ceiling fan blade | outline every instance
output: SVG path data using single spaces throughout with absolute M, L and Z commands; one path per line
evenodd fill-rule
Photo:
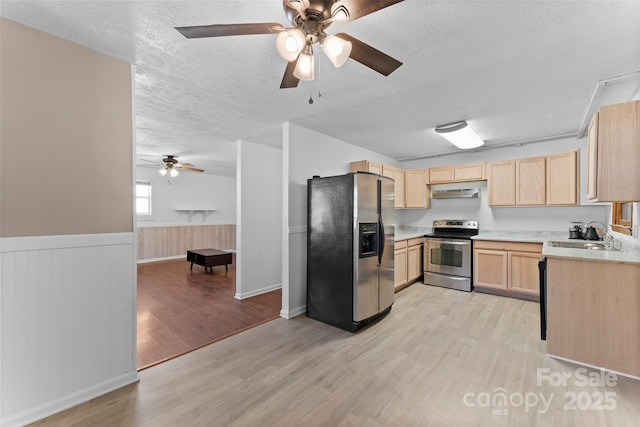
M 350 22 L 387 7 L 403 1 L 404 0 L 342 0 L 340 3 L 340 7 L 346 7 L 349 16 L 343 22 Z
M 177 164 L 179 165 L 175 165 L 174 167 L 184 170 L 196 172 L 204 172 L 204 169 L 194 168 L 196 167 L 187 166 L 183 164 Z
M 386 76 L 390 74 L 403 64 L 394 58 L 368 45 L 363 42 L 344 33 L 340 33 L 335 35 L 344 40 L 352 43 L 352 49 L 350 55 L 351 58 L 372 69 Z
M 285 71 L 281 84 L 280 89 L 287 88 L 296 88 L 299 82 L 299 79 L 293 75 L 297 62 L 297 60 L 288 62 Z
M 273 22 L 271 23 L 259 23 L 237 24 L 219 24 L 196 26 L 174 27 L 188 39 L 194 38 L 215 37 L 243 35 L 266 34 L 276 34 L 284 30 L 284 26 L 278 23 Z

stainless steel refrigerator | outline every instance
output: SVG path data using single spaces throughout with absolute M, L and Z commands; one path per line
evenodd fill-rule
M 394 180 L 375 174 L 359 172 L 334 177 L 315 177 L 308 180 L 307 288 L 307 316 L 349 331 L 354 331 L 388 313 L 394 301 Z

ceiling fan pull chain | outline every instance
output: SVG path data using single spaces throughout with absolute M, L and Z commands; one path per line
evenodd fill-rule
M 318 79 L 318 98 L 322 98 L 321 97 L 320 78 L 321 60 L 322 55 L 318 54 L 318 73 L 317 71 Z

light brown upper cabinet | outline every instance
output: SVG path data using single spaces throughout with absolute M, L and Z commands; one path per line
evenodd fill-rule
M 366 160 L 349 163 L 351 172 L 369 172 L 393 178 L 395 182 L 395 197 L 394 204 L 395 208 L 428 208 L 430 205 L 430 199 L 426 183 L 426 178 L 425 170 L 409 171 L 386 165 Z M 409 179 L 405 178 L 406 172 L 410 172 Z
M 516 175 L 515 160 L 488 163 L 488 184 L 489 206 L 511 206 L 515 205 L 516 200 L 515 179 Z
M 546 165 L 546 157 L 536 157 L 534 158 L 520 159 L 515 161 L 516 173 L 515 189 L 516 193 L 516 205 L 526 206 L 537 205 L 544 205 L 546 202 L 546 179 L 545 175 Z
M 429 168 L 429 183 L 433 184 L 438 183 L 450 183 L 470 181 L 477 181 L 485 179 L 484 172 L 485 166 L 484 162 L 472 163 Z
M 374 173 L 379 175 L 383 175 L 383 165 L 379 163 L 366 160 L 353 162 L 350 165 L 351 172 L 367 172 Z
M 640 100 L 624 103 L 601 107 L 592 119 L 588 131 L 588 167 L 587 196 L 591 201 L 640 201 Z
M 395 193 L 394 208 L 405 208 L 405 194 L 405 184 L 404 186 L 405 181 L 404 170 L 392 167 L 386 165 L 382 165 L 382 175 L 392 178 L 395 182 Z
M 579 204 L 579 182 L 578 151 L 574 150 L 568 152 L 556 154 L 547 157 L 547 189 L 546 193 L 547 197 L 546 201 L 547 205 L 575 205 Z
M 579 203 L 578 178 L 578 150 L 561 153 L 544 157 L 536 157 L 514 160 L 494 162 L 488 164 L 488 189 L 490 206 L 536 206 L 575 205 Z
M 429 197 L 427 185 L 426 172 L 423 168 L 419 170 L 404 170 L 405 178 L 405 208 L 426 208 L 430 207 L 430 202 L 431 198 Z

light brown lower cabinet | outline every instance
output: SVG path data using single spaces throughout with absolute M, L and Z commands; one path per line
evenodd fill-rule
M 413 283 L 421 278 L 423 273 L 422 260 L 423 240 L 421 237 L 412 239 L 395 242 L 394 250 L 394 289 L 397 291 Z
M 407 246 L 407 267 L 408 281 L 412 283 L 422 277 L 423 273 L 422 261 L 423 239 L 421 238 L 417 238 L 408 240 Z
M 547 257 L 547 353 L 551 355 L 633 376 L 640 377 L 640 299 L 640 264 Z
M 408 285 L 407 255 L 407 240 L 395 242 L 394 247 L 394 288 L 396 291 L 405 287 Z
M 542 243 L 492 241 L 476 240 L 474 244 L 474 260 L 473 275 L 474 287 L 476 291 L 532 300 L 539 300 L 539 277 L 538 264 L 542 251 Z

